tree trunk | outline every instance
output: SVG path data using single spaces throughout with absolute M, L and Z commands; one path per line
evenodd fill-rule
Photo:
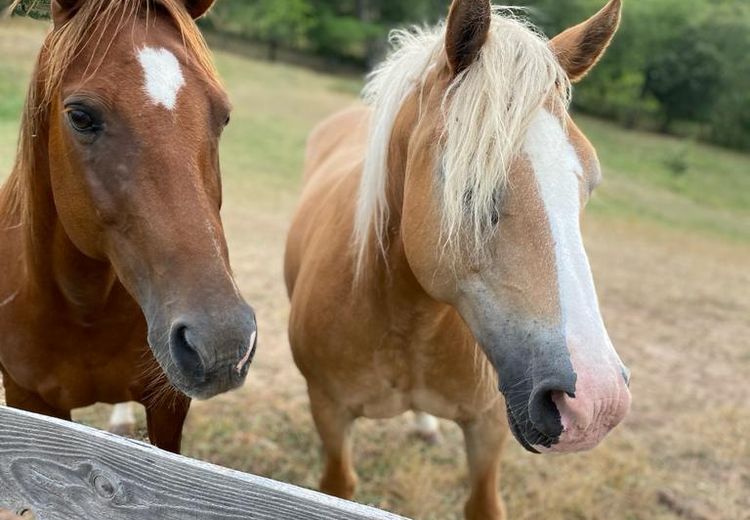
M 664 113 L 659 129 L 660 133 L 665 134 L 669 134 L 672 126 L 673 121 L 673 117 L 668 113 Z
M 364 22 L 368 22 L 372 21 L 372 17 L 373 13 L 370 4 L 370 0 L 357 0 L 356 4 L 356 8 L 357 16 L 360 20 Z
M 279 43 L 274 39 L 270 39 L 268 47 L 268 60 L 271 62 L 276 62 L 277 60 Z

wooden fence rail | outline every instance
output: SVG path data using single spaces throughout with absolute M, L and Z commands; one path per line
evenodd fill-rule
M 223 468 L 165 452 L 148 445 L 75 424 L 0 406 L 0 508 L 18 511 L 29 508 L 39 520 L 247 520 L 251 519 L 348 520 L 396 520 L 402 517 L 293 486 Z

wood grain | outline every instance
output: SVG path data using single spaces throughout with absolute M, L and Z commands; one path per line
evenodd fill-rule
M 117 520 L 121 519 L 136 520 L 231 520 L 247 519 L 362 520 L 371 519 L 394 520 L 402 517 L 293 486 L 223 468 L 161 451 L 151 446 L 79 425 L 0 406 L 0 507 L 14 511 L 31 510 L 38 520 Z

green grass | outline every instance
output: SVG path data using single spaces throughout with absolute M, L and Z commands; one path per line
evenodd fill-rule
M 750 240 L 750 156 L 686 140 L 653 134 L 626 131 L 608 122 L 578 116 L 576 120 L 597 149 L 604 171 L 604 180 L 592 202 L 591 209 L 598 214 L 630 219 L 645 219 L 665 225 L 746 241 Z M 679 173 L 669 166 L 674 162 L 679 162 L 687 169 Z

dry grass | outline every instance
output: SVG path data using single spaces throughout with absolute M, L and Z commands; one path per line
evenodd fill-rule
M 629 418 L 599 449 L 581 456 L 534 457 L 510 442 L 504 458 L 503 492 L 512 519 L 750 519 L 750 383 L 746 374 L 750 373 L 750 243 L 741 235 L 712 232 L 724 222 L 745 222 L 748 209 L 722 210 L 700 205 L 701 226 L 672 225 L 694 217 L 695 200 L 648 180 L 649 170 L 632 176 L 616 167 L 626 164 L 615 144 L 628 141 L 628 154 L 641 143 L 643 151 L 653 147 L 651 136 L 630 135 L 600 123 L 585 121 L 607 167 L 610 154 L 616 166 L 586 224 L 586 237 L 609 330 L 620 353 L 633 370 L 634 408 Z M 295 202 L 305 136 L 312 125 L 328 113 L 351 102 L 351 82 L 288 67 L 270 65 L 220 54 L 219 64 L 237 108 L 223 147 L 227 200 L 224 215 L 238 283 L 258 311 L 262 343 L 247 385 L 240 391 L 193 407 L 186 430 L 186 455 L 313 488 L 320 472 L 319 444 L 310 419 L 304 381 L 292 363 L 286 338 L 287 303 L 280 270 L 286 228 Z M 458 519 L 466 493 L 466 469 L 459 429 L 445 422 L 443 444 L 430 448 L 408 437 L 409 421 L 404 417 L 389 421 L 361 421 L 356 428 L 357 467 L 362 482 L 356 499 L 421 519 Z M 17 22 L 0 26 L 0 55 L 3 61 L 19 37 L 37 42 L 42 31 Z M 744 166 L 745 176 L 750 170 L 750 159 L 698 146 L 691 152 L 707 164 Z M 0 166 L 6 171 L 12 157 L 15 123 L 0 119 Z M 25 74 L 36 45 L 26 45 L 0 66 Z M 100 406 L 77 413 L 78 420 L 104 427 L 108 408 Z M 618 192 L 644 196 L 628 202 L 617 199 Z M 608 200 L 617 202 L 616 211 L 606 210 Z M 651 212 L 670 217 L 652 219 Z

